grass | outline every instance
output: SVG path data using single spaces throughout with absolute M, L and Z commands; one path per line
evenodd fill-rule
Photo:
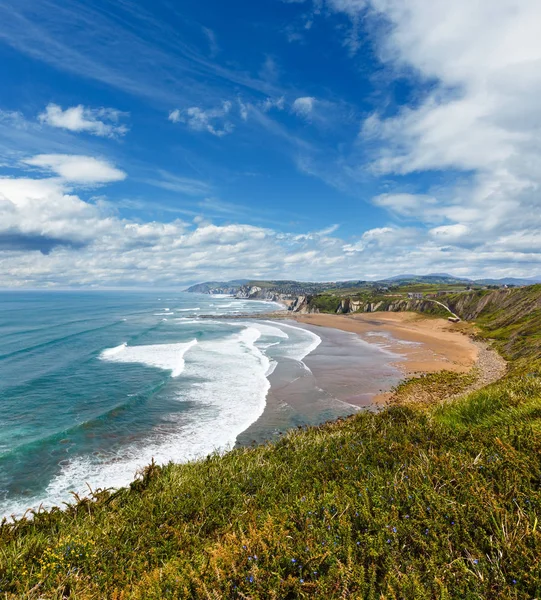
M 392 403 L 414 405 L 418 408 L 425 406 L 431 407 L 440 402 L 464 392 L 476 381 L 476 373 L 473 371 L 469 373 L 459 373 L 447 371 L 424 374 L 416 377 L 412 377 L 399 384 L 393 391 Z
M 508 338 L 499 341 L 515 366 L 504 380 L 452 402 L 391 407 L 377 414 L 363 413 L 352 418 L 314 428 L 292 431 L 272 445 L 241 449 L 186 465 L 149 466 L 129 488 L 115 492 L 97 491 L 91 499 L 79 499 L 64 511 L 43 512 L 0 528 L 0 598 L 124 599 L 128 598 L 293 599 L 298 598 L 443 599 L 541 598 L 541 435 L 541 375 L 534 350 L 524 353 L 523 340 L 511 323 Z M 404 384 L 402 394 L 421 386 L 439 397 L 463 390 L 468 381 L 443 374 Z M 483 335 L 491 336 L 502 315 L 484 316 Z

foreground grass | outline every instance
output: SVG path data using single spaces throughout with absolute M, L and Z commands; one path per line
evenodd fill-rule
M 0 529 L 0 593 L 7 598 L 306 598 L 317 596 L 332 598 L 541 598 L 541 535 L 538 522 L 541 506 L 541 436 L 541 377 L 516 377 L 429 413 L 399 406 L 378 414 L 362 414 L 344 421 L 304 431 L 293 431 L 276 445 L 236 451 L 189 465 L 150 466 L 130 490 L 98 494 L 94 501 L 83 501 L 64 512 L 43 513 Z
M 535 325 L 539 316 L 535 308 L 529 321 L 501 325 L 502 315 L 485 316 L 484 332 L 496 339 L 513 364 L 509 375 L 502 381 L 449 403 L 394 406 L 378 414 L 361 414 L 347 420 L 289 434 L 274 445 L 239 450 L 188 465 L 150 466 L 131 487 L 114 493 L 100 492 L 64 510 L 36 514 L 33 519 L 0 526 L 0 598 L 136 599 L 141 598 L 292 599 L 296 598 L 439 599 L 541 598 L 541 403 L 541 374 Z M 403 385 L 402 392 L 411 394 L 419 385 L 438 398 L 442 387 L 449 395 L 465 388 L 470 380 L 441 374 Z M 525 335 L 533 326 L 534 336 Z

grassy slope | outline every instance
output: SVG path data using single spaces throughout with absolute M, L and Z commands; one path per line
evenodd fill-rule
M 303 431 L 291 432 L 275 445 L 237 451 L 189 465 L 149 468 L 131 490 L 98 494 L 94 502 L 84 501 L 65 512 L 42 513 L 30 521 L 0 527 L 0 593 L 7 598 L 312 598 L 541 598 L 541 535 L 538 522 L 541 506 L 541 383 L 535 302 L 532 310 L 515 312 L 520 323 L 502 324 L 501 308 L 488 309 L 478 317 L 486 336 L 496 337 L 504 353 L 518 365 L 505 380 L 452 403 L 429 408 L 395 407 L 378 414 L 362 414 L 345 421 Z

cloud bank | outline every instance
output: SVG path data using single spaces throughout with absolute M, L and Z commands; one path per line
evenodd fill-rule
M 112 138 L 125 135 L 128 131 L 128 127 L 119 123 L 120 119 L 127 114 L 114 109 L 109 108 L 91 109 L 80 105 L 64 110 L 59 106 L 51 102 L 46 108 L 44 112 L 40 114 L 38 118 L 41 123 L 54 127 L 68 130 L 74 132 L 85 132 L 96 136 Z
M 388 210 L 396 231 L 408 220 L 418 228 L 420 241 L 436 241 L 469 265 L 482 254 L 489 265 L 527 265 L 535 273 L 539 272 L 541 244 L 541 105 L 538 100 L 541 90 L 541 4 L 535 0 L 489 0 L 442 2 L 426 0 L 325 0 L 325 12 L 321 12 L 321 1 L 314 4 L 317 13 L 349 19 L 350 27 L 343 40 L 348 46 L 354 35 L 356 45 L 371 41 L 381 62 L 391 73 L 408 79 L 419 90 L 415 102 L 399 107 L 389 116 L 385 105 L 362 121 L 355 153 L 340 158 L 334 172 L 342 172 L 342 181 L 327 169 L 305 163 L 307 172 L 317 175 L 325 172 L 329 183 L 339 185 L 348 177 L 356 178 L 364 171 L 396 190 L 374 198 L 372 203 Z M 427 188 L 424 182 L 439 176 L 444 182 Z
M 499 243 L 491 247 L 477 248 L 474 253 L 465 245 L 448 250 L 467 233 L 458 225 L 434 227 L 424 239 L 415 227 L 381 227 L 366 231 L 354 240 L 344 240 L 337 236 L 338 224 L 313 232 L 291 233 L 240 223 L 213 224 L 202 216 L 190 222 L 177 219 L 170 222 L 155 221 L 144 223 L 120 217 L 112 204 L 103 198 L 83 198 L 89 187 L 110 184 L 126 176 L 123 171 L 104 161 L 84 156 L 40 155 L 24 159 L 24 164 L 44 170 L 42 176 L 0 177 L 0 287 L 129 286 L 159 285 L 172 287 L 203 279 L 226 279 L 236 277 L 292 278 L 329 280 L 336 279 L 378 278 L 411 270 L 412 264 L 420 271 L 451 270 L 458 275 L 509 275 L 508 262 L 513 261 L 513 275 L 526 275 L 531 264 L 524 260 L 524 250 L 518 247 L 513 253 Z M 378 202 L 407 214 L 417 208 L 418 196 L 380 196 Z M 194 180 L 171 180 L 172 185 L 195 186 Z M 535 241 L 523 236 L 517 243 L 527 247 Z M 428 206 L 434 206 L 433 198 L 427 197 L 422 201 Z

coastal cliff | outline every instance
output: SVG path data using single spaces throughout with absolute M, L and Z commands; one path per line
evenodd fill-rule
M 331 312 L 339 314 L 348 314 L 358 312 L 368 313 L 381 311 L 394 312 L 401 312 L 410 311 L 438 315 L 451 312 L 466 320 L 474 320 L 484 313 L 498 311 L 506 312 L 516 319 L 535 310 L 541 310 L 541 284 L 521 288 L 474 291 L 440 295 L 427 295 L 420 298 L 410 298 L 402 296 L 380 296 L 364 298 L 346 297 L 323 295 L 299 298 L 293 305 L 301 307 L 304 312 Z

